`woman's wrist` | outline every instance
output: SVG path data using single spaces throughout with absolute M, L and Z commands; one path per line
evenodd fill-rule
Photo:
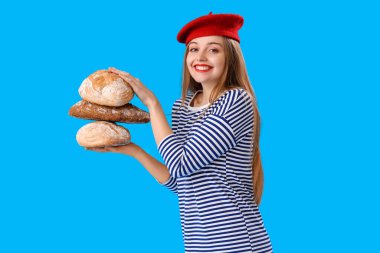
M 154 98 L 150 100 L 147 104 L 148 109 L 151 110 L 151 109 L 157 107 L 155 106 L 159 105 L 159 102 L 157 98 Z
M 136 145 L 134 146 L 134 150 L 131 154 L 131 156 L 138 160 L 139 160 L 139 159 L 144 151 L 142 148 Z

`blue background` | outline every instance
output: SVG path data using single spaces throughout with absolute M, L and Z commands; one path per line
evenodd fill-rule
M 180 96 L 182 63 L 185 46 L 176 41 L 177 32 L 190 20 L 209 13 L 238 13 L 246 19 L 239 33 L 249 75 L 258 100 L 262 123 L 261 152 L 265 176 L 265 189 L 260 209 L 275 252 L 379 252 L 379 198 L 379 66 L 379 6 L 373 1 L 201 1 L 114 1 L 96 2 L 92 1 L 26 2 L 0 3 L 1 117 L 0 226 L 0 252 L 184 252 L 177 198 L 175 194 L 159 184 L 134 158 L 121 154 L 86 151 L 77 144 L 75 137 L 77 130 L 90 121 L 69 117 L 68 109 L 80 99 L 78 88 L 84 78 L 95 71 L 112 66 L 129 72 L 143 82 L 158 98 L 170 122 L 171 104 Z M 133 141 L 162 162 L 149 124 L 121 124 L 130 130 Z M 131 102 L 142 109 L 148 109 L 135 97 Z

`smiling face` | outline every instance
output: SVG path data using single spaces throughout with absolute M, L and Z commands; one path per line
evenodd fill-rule
M 223 45 L 223 38 L 220 36 L 207 36 L 203 37 L 199 37 L 192 40 L 188 43 L 188 53 L 186 59 L 186 64 L 191 76 L 198 82 L 211 88 L 216 85 L 218 80 L 222 74 L 225 66 L 225 55 Z

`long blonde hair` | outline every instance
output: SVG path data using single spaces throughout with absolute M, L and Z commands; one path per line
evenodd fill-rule
M 222 75 L 219 80 L 218 84 L 214 88 L 211 93 L 209 100 L 210 103 L 209 108 L 213 103 L 213 102 L 227 90 L 238 88 L 244 88 L 250 95 L 253 103 L 254 113 L 254 118 L 252 144 L 253 149 L 252 164 L 252 182 L 254 193 L 254 197 L 253 201 L 255 201 L 257 205 L 260 205 L 264 182 L 264 178 L 259 146 L 260 128 L 260 118 L 256 98 L 248 76 L 244 59 L 239 43 L 232 39 L 223 36 L 225 57 L 225 68 Z M 202 89 L 202 85 L 194 80 L 191 76 L 187 68 L 186 59 L 188 52 L 188 47 L 186 47 L 183 64 L 182 87 L 182 101 L 179 109 L 184 105 L 187 94 L 189 90 L 195 92 Z M 198 118 L 208 110 L 206 109 Z

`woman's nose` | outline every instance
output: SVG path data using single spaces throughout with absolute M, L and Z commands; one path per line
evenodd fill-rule
M 197 56 L 197 60 L 202 61 L 202 60 L 206 60 L 205 53 L 204 51 L 199 51 L 198 55 Z

